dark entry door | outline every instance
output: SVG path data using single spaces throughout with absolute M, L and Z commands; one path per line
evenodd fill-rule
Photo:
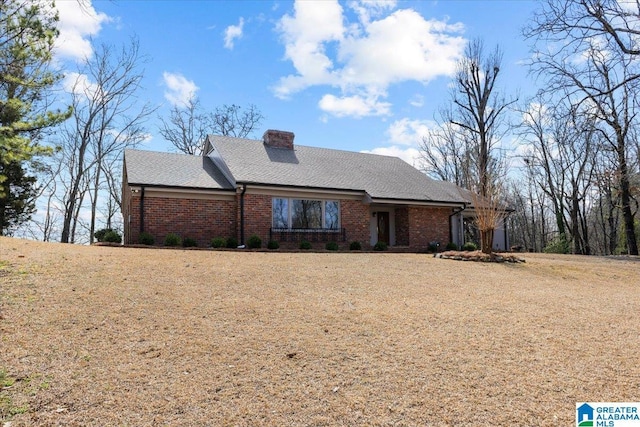
M 377 212 L 377 223 L 378 241 L 388 244 L 390 243 L 389 234 L 389 212 Z

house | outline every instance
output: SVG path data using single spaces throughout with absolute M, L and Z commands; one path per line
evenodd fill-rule
M 366 249 L 381 240 L 391 246 L 411 251 L 423 251 L 436 241 L 443 247 L 449 242 L 462 243 L 464 219 L 473 214 L 468 193 L 453 184 L 432 179 L 400 159 L 395 157 L 295 145 L 293 133 L 268 129 L 260 141 L 224 136 L 208 136 L 202 156 L 134 150 L 127 149 L 124 154 L 122 210 L 125 224 L 125 244 L 137 243 L 141 232 L 150 233 L 160 243 L 168 232 L 195 239 L 199 246 L 208 246 L 213 237 L 235 237 L 243 245 L 250 235 L 258 235 L 263 241 L 276 240 L 283 247 L 296 247 L 301 239 L 315 242 L 314 247 L 324 247 L 324 242 L 335 241 L 343 248 L 353 241 L 359 241 Z M 504 233 L 496 232 L 496 247 L 501 250 L 509 246 Z

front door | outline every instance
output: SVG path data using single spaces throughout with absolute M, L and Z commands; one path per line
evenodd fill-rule
M 379 242 L 383 242 L 390 245 L 389 230 L 389 212 L 377 212 L 377 236 Z

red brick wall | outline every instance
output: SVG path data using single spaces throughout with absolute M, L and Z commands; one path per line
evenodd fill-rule
M 395 208 L 395 229 L 396 245 L 401 246 L 409 246 L 410 239 L 409 238 L 410 234 L 409 225 L 409 215 L 408 208 L 404 207 L 400 208 Z
M 263 247 L 266 247 L 269 237 L 269 233 L 272 222 L 272 196 L 268 195 L 245 194 L 244 199 L 244 210 L 245 218 L 244 222 L 245 238 L 245 244 L 247 244 L 247 240 L 254 234 L 261 238 Z M 240 209 L 238 206 L 238 217 L 240 214 Z
M 409 231 L 409 244 L 412 249 L 417 250 L 423 250 L 428 248 L 430 242 L 439 241 L 442 249 L 449 241 L 449 216 L 452 212 L 450 208 L 414 207 L 408 207 Z
M 210 200 L 151 197 L 145 197 L 145 230 L 154 236 L 157 245 L 162 245 L 165 236 L 169 233 L 175 233 L 181 236 L 195 238 L 201 248 L 208 246 L 213 237 L 227 237 L 236 236 L 240 242 L 240 194 L 234 200 Z M 432 241 L 439 241 L 442 248 L 450 241 L 449 218 L 451 208 L 416 207 L 395 209 L 396 245 L 407 246 L 414 250 L 426 250 Z M 357 200 L 340 200 L 341 226 L 346 229 L 346 243 L 339 242 L 341 248 L 348 248 L 348 242 L 359 240 L 364 248 L 370 248 L 370 217 L 369 206 Z M 247 193 L 244 197 L 245 221 L 245 242 L 251 235 L 255 234 L 262 238 L 264 248 L 268 241 L 272 218 L 272 196 Z M 125 243 L 129 244 L 138 243 L 140 224 L 140 193 L 131 193 L 127 187 L 128 196 L 123 199 L 123 212 L 125 223 Z M 289 244 L 281 242 L 282 247 L 297 247 L 297 243 Z M 317 243 L 313 247 L 322 248 L 324 244 Z
M 156 245 L 162 245 L 166 235 L 170 233 L 178 234 L 182 238 L 189 237 L 195 239 L 200 247 L 208 247 L 213 237 L 222 237 L 226 238 L 237 235 L 235 216 L 236 201 L 150 197 L 146 196 L 144 200 L 144 230 L 152 235 L 155 239 Z M 125 243 L 138 243 L 140 224 L 140 192 L 131 197 L 128 212 L 130 216 L 130 224 L 124 228 L 130 232 L 125 233 Z M 128 218 L 125 215 L 125 225 Z
M 357 200 L 341 200 L 340 204 L 341 220 L 341 227 L 346 228 L 346 236 L 347 242 L 358 241 L 361 243 L 363 248 L 370 248 L 370 215 L 369 206 Z

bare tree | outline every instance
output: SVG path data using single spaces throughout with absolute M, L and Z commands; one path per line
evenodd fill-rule
M 116 54 L 112 46 L 101 45 L 93 57 L 87 59 L 76 80 L 72 92 L 74 111 L 70 125 L 61 133 L 62 161 L 65 168 L 61 177 L 66 188 L 62 200 L 64 208 L 61 242 L 74 242 L 80 213 L 84 206 L 85 198 L 89 196 L 90 222 L 88 226 L 89 241 L 93 241 L 93 236 L 96 226 L 96 214 L 100 195 L 103 188 L 105 168 L 108 160 L 122 152 L 123 148 L 135 146 L 147 136 L 142 124 L 156 110 L 148 104 L 138 107 L 135 95 L 142 77 L 139 65 L 142 59 L 139 53 L 139 44 L 133 39 L 129 45 Z
M 236 104 L 219 106 L 214 112 L 208 114 L 203 111 L 200 102 L 197 98 L 192 98 L 183 106 L 177 106 L 172 107 L 168 121 L 160 117 L 162 124 L 159 130 L 160 134 L 180 152 L 193 155 L 201 155 L 204 147 L 204 140 L 208 134 L 215 134 L 243 138 L 249 136 L 260 124 L 264 117 L 255 105 L 251 105 L 244 110 Z
M 502 53 L 498 47 L 487 55 L 481 40 L 473 40 L 467 45 L 463 58 L 458 62 L 451 95 L 452 107 L 442 111 L 440 129 L 429 138 L 423 140 L 423 155 L 427 165 L 431 165 L 433 170 L 449 179 L 453 178 L 478 196 L 477 223 L 479 227 L 482 251 L 489 254 L 492 250 L 494 229 L 499 225 L 496 221 L 500 219 L 492 209 L 502 206 L 502 199 L 498 193 L 502 188 L 498 184 L 505 171 L 504 157 L 500 151 L 498 145 L 505 131 L 505 114 L 509 106 L 516 101 L 506 100 L 495 87 L 500 71 Z M 435 167 L 439 160 L 450 163 L 446 169 Z
M 627 252 L 634 255 L 638 254 L 637 238 L 634 227 L 635 215 L 631 207 L 632 199 L 630 180 L 631 171 L 628 159 L 631 142 L 630 137 L 636 122 L 636 111 L 640 74 L 637 58 L 638 52 L 637 23 L 640 16 L 640 2 L 624 4 L 611 0 L 546 0 L 525 34 L 536 42 L 535 61 L 531 62 L 534 72 L 545 79 L 545 90 L 549 93 L 560 93 L 576 108 L 581 108 L 593 115 L 597 123 L 598 136 L 615 155 L 617 176 L 620 193 L 621 210 L 624 224 Z

